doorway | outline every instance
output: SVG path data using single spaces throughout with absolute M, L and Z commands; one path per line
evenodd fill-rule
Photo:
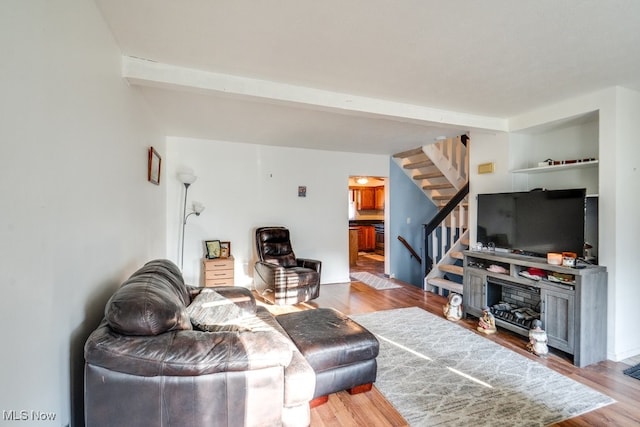
M 349 258 L 350 272 L 366 271 L 375 274 L 383 275 L 385 270 L 385 205 L 387 198 L 387 178 L 372 176 L 350 176 L 348 185 L 349 221 Z

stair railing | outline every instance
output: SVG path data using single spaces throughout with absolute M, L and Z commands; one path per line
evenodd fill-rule
M 425 276 L 432 270 L 434 264 L 438 262 L 446 252 L 447 244 L 451 247 L 455 241 L 457 236 L 461 236 L 464 231 L 464 218 L 466 218 L 465 209 L 463 202 L 469 192 L 469 183 L 467 182 L 456 194 L 434 217 L 429 223 L 423 225 L 423 237 L 425 252 L 422 264 L 423 271 Z M 459 224 L 456 224 L 455 215 L 452 214 L 457 208 L 458 212 Z M 450 227 L 447 227 L 446 220 L 451 215 L 451 221 Z M 435 231 L 439 229 L 441 231 L 439 240 L 437 237 Z M 449 243 L 447 240 L 447 229 L 450 228 L 449 237 Z M 440 247 L 437 246 L 440 242 Z
M 415 249 L 410 245 L 408 241 L 401 236 L 397 236 L 398 240 L 408 249 L 412 256 L 416 259 L 418 263 L 422 264 L 422 259 Z
M 424 152 L 433 163 L 437 166 L 440 171 L 457 190 L 468 181 L 469 172 L 468 167 L 468 154 L 467 149 L 469 137 L 466 134 L 459 137 L 445 139 L 436 143 L 427 145 L 423 147 Z

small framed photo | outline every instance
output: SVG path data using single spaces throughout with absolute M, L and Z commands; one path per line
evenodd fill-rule
M 223 258 L 228 258 L 231 254 L 231 243 L 227 241 L 221 241 L 220 244 L 220 257 Z
M 212 259 L 219 258 L 221 254 L 221 242 L 218 240 L 211 240 L 209 241 L 205 241 L 206 251 L 207 252 L 206 256 L 208 259 Z
M 148 181 L 154 184 L 158 185 L 160 184 L 161 164 L 162 159 L 158 152 L 151 146 L 148 153 Z

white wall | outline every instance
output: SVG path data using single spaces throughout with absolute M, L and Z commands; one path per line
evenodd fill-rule
M 0 304 L 0 318 L 3 329 L 0 404 L 0 425 L 15 424 L 5 419 L 4 411 L 42 411 L 55 413 L 55 422 L 39 422 L 43 425 L 62 426 L 71 422 L 73 413 L 82 414 L 83 342 L 101 318 L 106 299 L 127 275 L 149 258 L 163 255 L 165 246 L 164 188 L 146 183 L 146 149 L 154 144 L 164 156 L 164 141 L 145 112 L 144 102 L 120 77 L 120 53 L 93 2 L 77 0 L 5 0 L 0 3 L 0 93 L 0 257 L 0 282 L 3 292 Z
M 616 88 L 616 115 L 615 184 L 616 188 L 615 209 L 615 222 L 617 226 L 615 243 L 616 263 L 615 290 L 613 305 L 610 306 L 615 324 L 614 349 L 614 357 L 621 359 L 640 354 L 640 334 L 637 329 L 637 304 L 640 300 L 640 284 L 636 267 L 638 260 L 638 244 L 640 240 L 640 201 L 638 197 L 640 193 L 640 145 L 637 140 L 640 133 L 640 93 L 622 88 Z
M 640 335 L 634 329 L 637 322 L 635 318 L 635 302 L 640 300 L 640 288 L 637 284 L 637 275 L 634 266 L 637 244 L 640 235 L 637 218 L 640 214 L 640 202 L 637 197 L 640 183 L 638 176 L 638 151 L 637 136 L 640 132 L 637 118 L 640 114 L 640 93 L 622 88 L 610 88 L 552 105 L 509 119 L 510 141 L 514 141 L 518 136 L 513 134 L 527 129 L 597 111 L 599 116 L 598 125 L 599 149 L 598 153 L 599 235 L 599 263 L 607 267 L 608 275 L 608 359 L 617 360 L 640 354 Z M 497 158 L 496 171 L 502 171 L 505 166 L 498 164 L 506 161 L 506 170 L 515 166 L 510 163 L 508 152 L 509 146 L 500 135 L 493 136 L 480 134 L 472 135 L 471 168 L 472 190 L 475 194 L 487 191 L 489 187 L 496 186 L 490 191 L 504 191 L 505 185 L 515 183 L 514 179 L 498 174 L 494 176 L 473 176 L 476 165 Z M 475 204 L 471 204 L 470 213 L 475 219 Z M 492 147 L 502 152 L 496 153 L 491 151 Z
M 538 163 L 547 159 L 558 160 L 564 160 L 590 158 L 599 159 L 599 122 L 597 114 L 593 114 L 588 121 L 582 121 L 574 125 L 565 125 L 536 132 L 510 133 L 510 147 L 511 169 L 521 169 L 537 167 Z M 597 166 L 587 168 L 559 170 L 552 173 L 524 173 L 513 174 L 514 191 L 527 191 L 534 188 L 558 189 L 581 188 L 586 188 L 587 194 L 597 195 L 599 190 Z
M 502 132 L 498 133 L 470 132 L 469 157 L 469 180 L 470 184 L 469 201 L 469 239 L 472 244 L 476 242 L 477 195 L 485 193 L 505 192 L 512 191 L 509 170 L 509 134 Z M 486 163 L 494 163 L 494 172 L 489 174 L 478 174 L 478 165 Z
M 167 140 L 167 213 L 167 252 L 170 259 L 178 260 L 184 186 L 176 179 L 177 172 L 182 168 L 192 168 L 198 179 L 188 190 L 188 209 L 193 201 L 200 201 L 207 207 L 200 217 L 193 215 L 188 219 L 185 235 L 184 271 L 185 281 L 202 284 L 201 263 L 204 252 L 203 241 L 213 239 L 230 241 L 235 263 L 236 285 L 251 287 L 255 254 L 254 231 L 257 226 L 282 225 L 290 228 L 293 247 L 297 256 L 318 259 L 323 262 L 321 283 L 345 282 L 349 280 L 348 251 L 348 179 L 350 175 L 388 176 L 388 156 L 359 154 L 179 138 L 172 138 Z M 307 197 L 298 197 L 298 186 L 307 186 Z

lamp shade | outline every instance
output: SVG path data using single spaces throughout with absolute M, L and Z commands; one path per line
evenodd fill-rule
M 196 181 L 197 177 L 193 173 L 189 172 L 178 173 L 178 179 L 184 184 L 191 184 Z
M 203 210 L 204 212 L 205 207 L 202 203 L 198 202 L 193 202 L 193 209 L 195 213 L 199 215 Z

